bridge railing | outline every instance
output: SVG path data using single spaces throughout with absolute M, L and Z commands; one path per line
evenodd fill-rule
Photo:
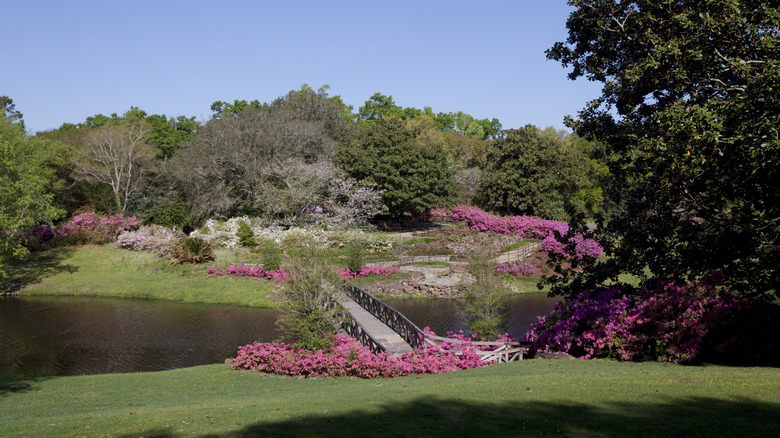
M 367 347 L 374 354 L 380 353 L 384 350 L 380 343 L 377 342 L 363 327 L 359 322 L 353 320 L 349 322 L 346 321 L 342 322 L 341 327 L 347 335 L 355 339 L 363 345 Z
M 426 333 L 409 320 L 402 314 L 356 286 L 350 284 L 349 291 L 349 296 L 358 304 L 397 333 L 414 349 L 418 348 L 423 342 L 433 345 L 438 341 L 459 344 L 464 344 L 462 340 L 432 335 Z M 510 341 L 470 341 L 468 346 L 455 347 L 449 351 L 460 355 L 463 349 L 468 348 L 480 355 L 482 360 L 500 363 L 520 360 L 527 351 L 520 342 Z M 353 322 L 350 328 L 346 328 L 344 323 L 342 326 L 349 335 L 357 339 L 374 352 L 381 351 L 381 346 L 357 323 Z
M 402 314 L 356 286 L 350 284 L 349 289 L 349 294 L 350 298 L 370 313 L 397 333 L 414 349 L 420 346 L 426 334 Z

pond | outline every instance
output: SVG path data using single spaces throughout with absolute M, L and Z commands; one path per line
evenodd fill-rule
M 156 371 L 223 362 L 236 354 L 238 346 L 256 341 L 269 342 L 280 337 L 275 325 L 278 313 L 273 310 L 221 305 L 88 297 L 1 297 L 0 302 L 0 377 L 28 378 L 32 377 Z M 420 327 L 430 326 L 438 335 L 466 328 L 458 311 L 460 304 L 457 300 L 439 299 L 385 300 Z M 509 334 L 521 338 L 536 317 L 551 310 L 556 300 L 542 294 L 510 296 Z

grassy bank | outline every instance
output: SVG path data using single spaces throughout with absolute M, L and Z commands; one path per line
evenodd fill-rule
M 230 304 L 260 307 L 270 307 L 274 305 L 268 295 L 274 289 L 274 283 L 252 279 L 243 279 L 227 277 L 211 278 L 206 274 L 210 264 L 198 265 L 171 265 L 168 261 L 159 259 L 150 253 L 129 251 L 110 244 L 99 246 L 87 246 L 79 248 L 57 248 L 33 253 L 14 266 L 11 281 L 22 286 L 18 293 L 26 295 L 75 295 L 159 299 L 188 302 Z M 232 255 L 226 253 L 218 256 L 217 261 L 231 260 Z
M 546 434 L 565 436 L 774 436 L 780 425 L 780 369 L 734 368 L 715 366 L 681 366 L 657 363 L 622 363 L 605 361 L 549 360 L 538 359 L 440 375 L 374 380 L 321 379 L 286 379 L 228 370 L 227 365 L 213 365 L 165 372 L 52 378 L 37 380 L 0 382 L 0 435 L 7 436 L 374 436 L 518 436 Z

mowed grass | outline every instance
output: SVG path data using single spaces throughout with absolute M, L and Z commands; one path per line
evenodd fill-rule
M 33 253 L 13 267 L 12 280 L 24 285 L 18 292 L 24 295 L 66 295 L 99 296 L 171 300 L 184 302 L 230 304 L 259 307 L 272 307 L 274 304 L 269 295 L 278 284 L 264 280 L 233 278 L 226 276 L 209 278 L 207 272 L 211 264 L 193 265 L 174 265 L 149 253 L 129 251 L 112 244 L 98 246 L 86 246 L 78 248 L 56 248 Z M 230 258 L 226 253 L 223 258 Z M 221 260 L 218 253 L 217 262 Z
M 51 378 L 47 379 L 0 381 L 0 436 L 141 436 L 168 437 L 191 436 L 353 436 L 442 437 L 479 436 L 511 437 L 547 435 L 596 437 L 619 436 L 775 436 L 780 427 L 780 370 L 771 368 L 746 368 L 711 366 L 685 366 L 657 363 L 626 363 L 598 360 L 553 360 L 535 359 L 439 375 L 367 380 L 341 379 L 291 379 L 230 370 L 226 365 L 212 365 L 164 372 Z

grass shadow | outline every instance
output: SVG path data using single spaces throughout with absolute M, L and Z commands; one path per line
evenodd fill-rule
M 400 405 L 383 406 L 331 416 L 327 415 L 253 424 L 228 434 L 206 436 L 252 437 L 257 436 L 308 436 L 312 437 L 333 436 L 419 437 L 432 436 L 501 436 L 508 437 L 553 434 L 563 436 L 665 436 L 774 436 L 780 426 L 780 405 L 742 398 L 731 401 L 713 398 L 690 398 L 616 405 L 598 406 L 586 403 L 540 402 L 529 401 L 488 404 L 471 402 L 458 399 L 438 399 L 434 397 L 425 397 Z
M 49 379 L 45 377 L 38 377 L 40 378 L 22 379 L 0 378 L 0 397 L 5 397 L 17 393 L 28 392 L 37 389 L 36 383 Z
M 79 269 L 75 266 L 71 265 L 63 265 L 62 260 L 75 250 L 70 248 L 60 247 L 45 250 L 33 252 L 20 259 L 14 260 L 9 263 L 8 276 L 4 278 L 0 279 L 0 293 L 7 294 L 16 292 L 31 284 L 38 283 L 49 276 L 64 272 L 73 273 Z

